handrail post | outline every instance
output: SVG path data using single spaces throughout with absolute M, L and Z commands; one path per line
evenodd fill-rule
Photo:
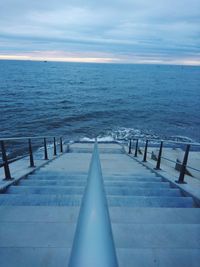
M 60 152 L 63 153 L 63 146 L 62 137 L 60 137 Z
M 147 152 L 148 144 L 148 140 L 146 140 L 145 149 L 144 153 L 143 162 L 146 162 L 147 160 Z
M 129 154 L 133 153 L 131 151 L 132 146 L 132 142 L 130 138 L 129 143 L 129 149 L 128 154 Z
M 188 144 L 186 147 L 186 148 L 183 160 L 180 171 L 179 180 L 176 181 L 176 183 L 182 184 L 186 183 L 184 180 L 185 173 L 188 159 L 188 157 L 190 149 L 190 145 Z
M 160 170 L 161 159 L 162 155 L 163 141 L 161 141 L 160 146 L 158 157 L 156 167 L 155 169 L 158 170 Z
M 138 138 L 136 141 L 135 148 L 135 152 L 134 157 L 137 157 L 138 149 Z
M 54 136 L 54 156 L 58 155 L 57 154 L 56 147 L 56 138 Z
M 47 160 L 48 160 L 48 154 L 47 147 L 46 138 L 44 138 L 44 159 Z
M 4 142 L 5 141 L 1 141 L 1 143 L 2 157 L 3 163 L 5 176 L 4 180 L 12 180 L 13 178 L 11 177 L 9 165 L 8 161 L 5 147 Z
M 28 139 L 29 149 L 30 164 L 30 167 L 35 167 L 34 162 L 32 148 L 31 139 Z

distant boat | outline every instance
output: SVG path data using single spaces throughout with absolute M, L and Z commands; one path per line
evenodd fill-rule
M 44 62 L 45 63 L 47 63 L 46 59 Z

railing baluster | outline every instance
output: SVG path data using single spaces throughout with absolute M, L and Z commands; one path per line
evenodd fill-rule
M 4 141 L 1 141 L 1 143 L 2 157 L 3 163 L 5 176 L 4 180 L 12 180 L 13 178 L 11 177 L 9 165 L 6 152 Z
M 47 160 L 48 160 L 48 154 L 47 147 L 46 138 L 44 138 L 44 159 Z
M 161 141 L 160 146 L 158 157 L 156 167 L 155 169 L 158 170 L 160 170 L 161 159 L 162 155 L 163 141 Z
M 54 136 L 54 156 L 58 155 L 57 154 L 56 147 L 56 138 Z
M 147 160 L 147 152 L 148 144 L 148 140 L 146 140 L 145 148 L 144 153 L 143 162 L 146 162 Z
M 30 164 L 30 167 L 35 167 L 34 162 L 32 148 L 31 139 L 28 139 L 29 149 Z
M 132 146 L 132 142 L 130 138 L 129 145 L 129 149 L 128 154 L 131 154 L 132 152 L 131 150 Z
M 60 152 L 63 153 L 63 146 L 62 137 L 60 137 Z
M 176 181 L 176 183 L 183 184 L 187 182 L 184 182 L 185 173 L 187 164 L 188 158 L 190 147 L 189 143 L 186 147 L 186 148 L 183 160 L 180 171 L 179 180 Z
M 137 157 L 138 149 L 138 138 L 136 141 L 135 148 L 135 152 L 134 157 Z

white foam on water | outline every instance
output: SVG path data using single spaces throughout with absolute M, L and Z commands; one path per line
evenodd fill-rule
M 186 136 L 176 135 L 175 136 L 171 136 L 172 141 L 187 142 L 191 143 L 190 142 L 192 143 L 195 142 L 194 140 Z
M 133 128 L 129 128 L 121 127 L 115 129 L 106 131 L 97 136 L 97 140 L 100 142 L 108 142 L 117 141 L 123 143 L 125 143 L 131 139 L 138 139 L 140 143 L 144 143 L 146 139 L 151 140 L 151 145 L 156 145 L 160 144 L 160 140 L 191 143 L 196 142 L 190 138 L 186 136 L 181 136 L 177 135 L 173 136 L 160 136 L 154 133 L 150 130 L 142 130 Z M 79 141 L 91 142 L 95 142 L 95 138 L 86 137 L 86 136 L 81 138 L 80 137 Z

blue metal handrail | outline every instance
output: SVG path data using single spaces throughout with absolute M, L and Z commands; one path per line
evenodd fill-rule
M 92 158 L 90 165 L 87 183 L 79 215 L 78 222 L 76 230 L 69 263 L 69 267 L 117 267 L 118 265 L 113 237 L 107 204 L 102 175 L 101 167 L 98 150 L 97 143 L 95 143 Z

